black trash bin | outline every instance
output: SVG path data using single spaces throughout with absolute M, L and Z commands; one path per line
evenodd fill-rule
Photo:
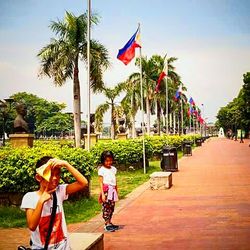
M 196 139 L 195 142 L 196 142 L 196 146 L 202 146 L 202 140 L 200 139 Z
M 175 147 L 163 146 L 162 153 L 161 165 L 161 169 L 164 171 L 169 171 L 173 172 L 178 171 L 178 164 L 177 149 Z
M 189 141 L 185 140 L 187 141 L 183 141 L 182 146 L 183 155 L 191 155 L 192 157 L 192 145 L 191 147 L 192 143 L 193 142 Z

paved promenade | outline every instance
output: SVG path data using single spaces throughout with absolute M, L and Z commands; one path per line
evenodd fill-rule
M 121 230 L 111 233 L 105 233 L 105 249 L 118 250 L 137 249 L 164 249 L 175 250 L 200 249 L 227 250 L 250 249 L 250 154 L 249 139 L 243 142 L 214 138 L 206 141 L 202 146 L 195 149 L 192 157 L 183 157 L 179 162 L 179 171 L 173 174 L 173 185 L 169 190 L 153 191 L 148 188 L 148 182 L 140 187 L 125 200 L 119 201 L 114 217 L 114 222 L 122 226 Z M 0 249 L 16 249 L 16 245 L 28 241 L 28 233 L 26 229 L 0 229 Z M 99 215 L 88 222 L 69 225 L 69 232 L 103 232 L 102 217 Z

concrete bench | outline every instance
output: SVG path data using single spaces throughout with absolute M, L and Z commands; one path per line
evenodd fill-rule
M 74 250 L 102 250 L 104 249 L 103 238 L 104 235 L 101 233 L 70 233 L 69 236 L 71 249 Z
M 167 189 L 171 187 L 172 185 L 172 172 L 155 172 L 150 175 L 150 188 L 153 190 Z

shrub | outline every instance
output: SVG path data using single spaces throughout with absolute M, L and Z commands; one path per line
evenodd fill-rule
M 105 150 L 110 150 L 114 153 L 116 166 L 121 169 L 126 169 L 131 165 L 137 168 L 142 167 L 143 151 L 142 137 L 137 139 L 100 141 L 92 148 L 90 152 L 80 148 L 72 148 L 72 142 L 62 141 L 34 141 L 34 148 L 13 148 L 8 145 L 0 148 L 0 192 L 16 192 L 23 193 L 34 190 L 38 187 L 34 178 L 35 172 L 35 167 L 37 160 L 46 155 L 66 160 L 80 171 L 86 177 L 90 176 L 92 171 L 96 165 L 100 164 L 100 155 Z M 180 147 L 184 139 L 194 141 L 195 138 L 200 138 L 200 135 L 168 136 L 153 136 L 145 138 L 145 146 L 147 162 L 153 157 L 158 157 L 161 155 L 162 147 L 165 145 Z M 73 177 L 64 169 L 62 169 L 61 181 L 69 183 L 73 182 Z
M 200 138 L 200 135 L 181 135 L 183 136 L 175 135 L 163 135 L 161 136 L 147 136 L 146 139 L 147 143 L 150 143 L 152 146 L 153 151 L 153 155 L 155 158 L 159 158 L 161 154 L 163 146 L 166 145 L 170 146 L 171 147 L 176 147 L 178 150 L 181 146 L 183 141 L 186 140 L 194 141 L 195 138 Z
M 100 157 L 103 151 L 105 150 L 109 150 L 113 152 L 115 157 L 115 162 L 118 167 L 122 166 L 126 166 L 127 167 L 131 165 L 135 166 L 136 165 L 141 165 L 141 164 L 143 157 L 143 146 L 142 139 L 137 139 L 118 140 L 114 141 L 100 141 L 91 149 L 91 153 L 93 157 L 96 164 L 100 164 Z M 152 156 L 153 150 L 153 146 L 152 148 L 151 142 L 146 142 L 145 140 L 145 148 L 146 156 L 148 159 Z
M 62 146 L 55 143 L 46 143 L 36 142 L 33 148 L 25 148 L 27 147 L 18 148 L 4 147 L 0 149 L 0 192 L 27 192 L 36 188 L 37 188 L 37 184 L 34 178 L 35 172 L 35 167 L 37 160 L 46 155 L 66 160 L 72 165 L 77 168 L 80 172 L 86 176 L 90 176 L 92 170 L 94 165 L 93 159 L 88 151 L 80 148 L 71 148 L 67 146 Z M 73 181 L 72 176 L 66 171 L 62 168 L 62 176 L 61 181 L 69 183 Z

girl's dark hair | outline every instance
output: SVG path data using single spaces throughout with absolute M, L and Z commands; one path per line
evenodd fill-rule
M 43 157 L 37 161 L 36 166 L 36 168 L 38 168 L 45 164 L 51 159 L 54 157 L 49 156 L 45 156 Z
M 113 151 L 103 151 L 101 155 L 101 162 L 103 165 L 105 160 L 107 157 L 111 157 L 114 161 L 114 156 L 112 152 Z

